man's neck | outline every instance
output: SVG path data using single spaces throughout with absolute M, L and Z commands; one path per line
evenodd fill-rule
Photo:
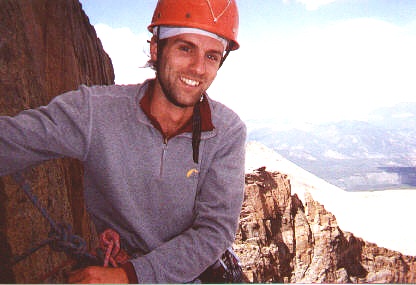
M 191 119 L 193 112 L 193 107 L 189 107 L 183 108 L 175 105 L 167 99 L 160 87 L 157 83 L 156 83 L 153 89 L 151 97 L 151 102 L 150 109 L 152 116 L 156 118 L 161 127 L 165 137 L 169 137 L 176 132 L 181 128 Z

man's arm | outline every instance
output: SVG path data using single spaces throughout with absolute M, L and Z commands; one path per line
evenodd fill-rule
M 64 156 L 74 157 L 82 160 L 86 153 L 88 148 L 89 106 L 88 97 L 79 91 L 72 91 L 57 97 L 47 106 L 43 106 L 36 109 L 26 110 L 13 117 L 4 116 L 0 118 L 0 176 L 8 174 L 39 163 L 46 160 Z

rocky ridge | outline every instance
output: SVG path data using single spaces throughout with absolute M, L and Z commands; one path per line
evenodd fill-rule
M 305 192 L 305 204 L 295 195 L 291 195 L 291 185 L 287 175 L 277 172 L 268 172 L 264 167 L 256 170 L 252 173 L 246 175 L 246 187 L 244 203 L 240 218 L 239 230 L 234 247 L 241 260 L 247 282 L 262 283 L 276 282 L 283 283 L 414 283 L 416 279 L 416 257 L 407 256 L 395 251 L 380 247 L 373 243 L 367 242 L 351 233 L 342 231 L 339 227 L 335 216 L 327 210 L 309 194 Z

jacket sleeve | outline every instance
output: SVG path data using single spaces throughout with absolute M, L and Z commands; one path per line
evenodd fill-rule
M 139 283 L 178 283 L 191 282 L 218 259 L 227 248 L 231 246 L 235 238 L 244 192 L 245 147 L 246 133 L 246 126 L 238 119 L 236 124 L 228 126 L 227 130 L 222 135 L 216 147 L 216 152 L 205 176 L 201 180 L 201 186 L 195 208 L 195 219 L 192 227 L 176 237 L 157 248 L 148 254 L 131 261 L 135 268 Z
M 88 97 L 82 91 L 73 91 L 58 96 L 51 101 L 49 105 L 40 107 L 36 109 L 26 110 L 13 117 L 4 116 L 0 117 L 0 176 L 12 173 L 25 168 L 39 163 L 43 161 L 59 157 L 66 156 L 77 158 L 81 160 L 85 157 L 88 149 L 89 139 L 90 114 Z

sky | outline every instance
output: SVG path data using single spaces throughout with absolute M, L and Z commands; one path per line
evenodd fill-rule
M 220 70 L 208 93 L 212 98 L 225 104 L 238 113 L 244 121 L 265 120 L 279 124 L 308 124 L 348 119 L 365 120 L 372 110 L 402 102 L 416 102 L 416 0 L 237 0 L 240 17 L 238 40 L 241 46 L 239 50 L 232 52 Z M 83 7 L 113 63 L 117 84 L 137 84 L 154 75 L 153 71 L 143 67 L 148 59 L 148 41 L 151 36 L 147 31 L 157 0 L 81 0 Z

